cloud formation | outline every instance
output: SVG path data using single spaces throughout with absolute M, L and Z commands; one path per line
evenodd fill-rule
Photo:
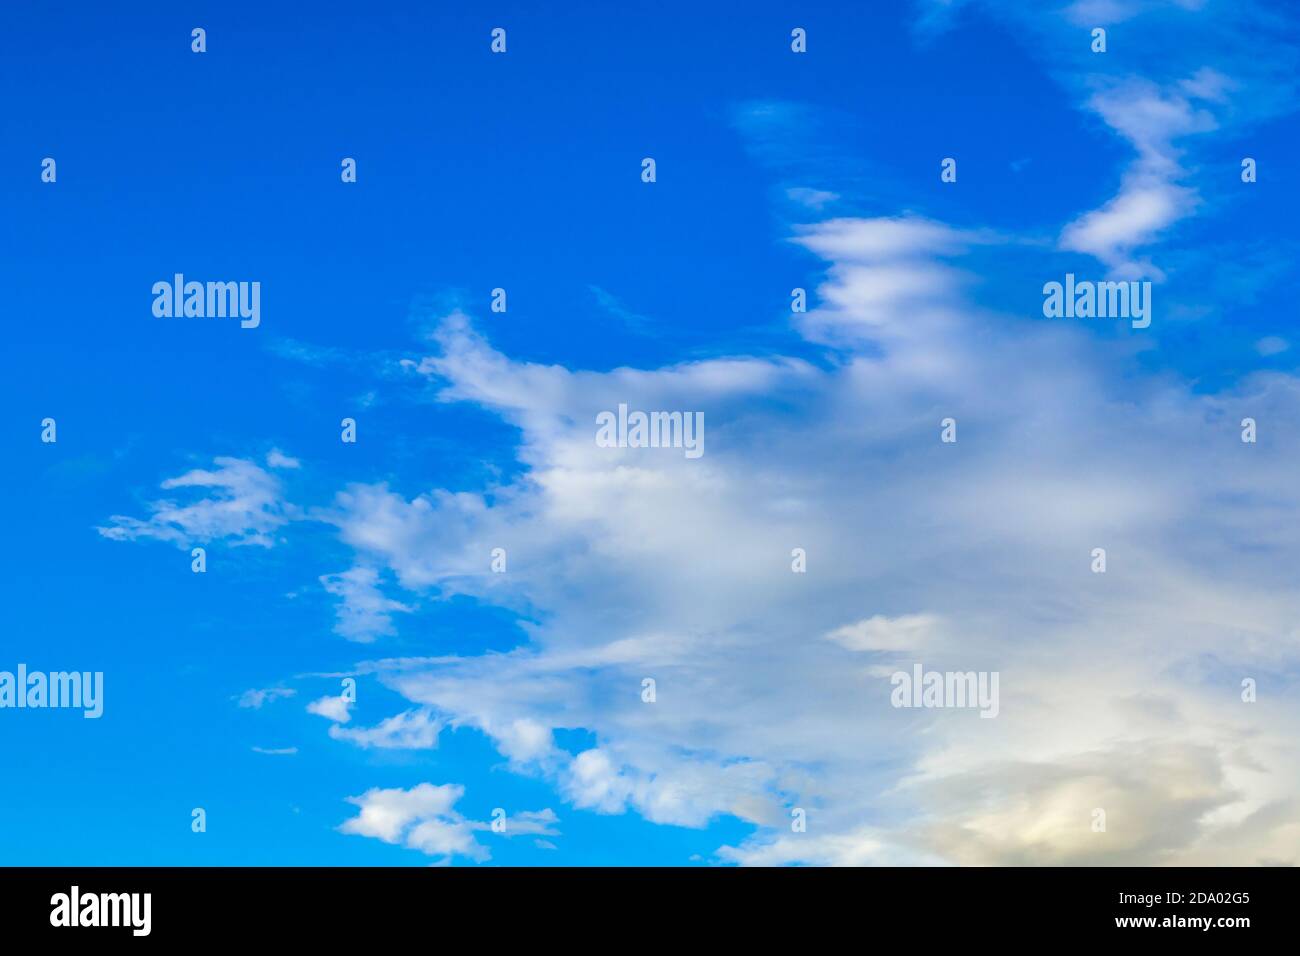
M 444 403 L 467 403 L 518 429 L 518 477 L 475 490 L 401 492 L 381 482 L 347 484 L 319 514 L 356 555 L 352 570 L 320 578 L 341 601 L 337 631 L 353 641 L 388 638 L 411 608 L 383 596 L 380 579 L 432 600 L 457 595 L 529 614 L 519 647 L 505 653 L 383 660 L 358 668 L 403 697 L 402 710 L 370 728 L 350 728 L 346 701 L 321 697 L 307 709 L 330 719 L 333 738 L 372 748 L 432 748 L 446 726 L 482 732 L 516 773 L 547 781 L 572 808 L 697 828 L 725 815 L 753 824 L 752 836 L 716 850 L 717 860 L 741 864 L 1008 863 L 1109 864 L 1300 863 L 1296 597 L 1289 572 L 1300 560 L 1300 455 L 1280 441 L 1241 442 L 1241 420 L 1253 417 L 1267 436 L 1300 417 L 1300 381 L 1285 373 L 1255 373 L 1218 392 L 1143 371 L 1133 338 L 1098 336 L 1082 325 L 995 312 L 981 301 L 973 256 L 1008 239 L 905 212 L 841 217 L 795 225 L 789 240 L 815 257 L 813 307 L 793 323 L 804 358 L 744 354 L 598 372 L 516 359 L 496 348 L 463 310 L 435 322 L 428 353 L 400 366 Z M 1175 58 L 1154 76 L 1091 77 L 1073 53 L 1060 68 L 1081 103 L 1135 151 L 1111 200 L 1056 227 L 1061 250 L 1094 256 L 1116 275 L 1160 275 L 1147 250 L 1202 207 L 1186 151 L 1199 134 L 1268 115 L 1277 104 L 1238 105 L 1260 69 L 1235 57 L 1224 71 Z M 221 490 L 189 509 L 158 502 L 147 520 L 115 517 L 106 537 L 187 540 L 204 535 L 265 543 L 286 512 L 268 473 L 250 462 L 218 458 L 219 472 L 193 472 L 173 482 Z M 487 859 L 473 823 L 454 812 L 463 789 L 426 783 L 348 798 L 361 811 L 340 829 L 449 858 Z M 619 405 L 704 412 L 709 452 L 694 462 L 658 449 L 600 448 L 594 441 L 596 415 Z M 999 672 L 1002 697 L 999 715 L 891 707 L 889 673 L 918 663 L 942 670 Z M 1155 3 L 1057 4 L 1061 22 L 1157 16 Z M 766 131 L 789 112 L 773 105 L 748 117 Z M 511 555 L 507 574 L 488 570 L 494 547 Z M 1080 40 L 1054 31 L 1046 52 Z M 577 747 L 560 742 L 574 729 L 593 738 Z M 955 421 L 957 442 L 939 440 L 944 420 Z M 1236 20 L 1222 34 L 1229 53 L 1239 38 Z M 1094 573 L 1094 549 L 1106 549 L 1107 571 Z M 1245 680 L 1258 683 L 1258 701 L 1242 699 Z M 791 830 L 794 810 L 805 812 L 807 830 Z
M 231 457 L 217 457 L 215 470 L 195 469 L 160 483 L 163 490 L 188 489 L 211 490 L 209 495 L 184 505 L 168 498 L 149 503 L 150 516 L 145 520 L 116 514 L 110 518 L 111 524 L 97 529 L 105 538 L 122 541 L 151 538 L 187 547 L 192 544 L 224 539 L 233 545 L 256 545 L 269 548 L 274 544 L 274 532 L 290 520 L 278 477 L 253 462 Z

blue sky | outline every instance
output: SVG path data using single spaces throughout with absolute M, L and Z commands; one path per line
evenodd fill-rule
M 691 5 L 499 4 L 452 11 L 412 3 L 322 4 L 309 13 L 245 3 L 8 7 L 0 13 L 7 336 L 3 364 L 8 610 L 0 669 L 104 671 L 106 714 L 0 710 L 8 781 L 0 801 L 0 859 L 9 864 L 593 864 L 1297 861 L 1295 604 L 1297 419 L 1294 174 L 1297 19 L 1282 4 L 1107 2 L 972 3 Z M 886 673 L 910 661 L 1002 671 L 1003 714 L 993 722 L 891 710 Z M 708 450 L 697 462 L 657 449 L 597 449 L 593 416 L 618 405 L 704 411 Z M 1153 324 L 1043 318 L 1042 285 L 1065 276 L 1153 281 Z M 261 282 L 261 323 L 153 317 L 151 285 L 180 272 L 193 279 Z M 349 712 L 316 712 L 350 674 L 359 688 Z M 1104 843 L 1085 831 L 1094 806 L 1113 808 Z M 1249 708 L 1237 699 L 1243 676 L 1268 689 Z M 1106 578 L 1087 571 L 1094 546 L 1109 548 Z M 959 420 L 957 445 L 939 444 L 939 419 Z M 1244 415 L 1261 422 L 1257 445 L 1238 440 Z M 808 574 L 789 573 L 794 546 L 809 550 Z M 208 572 L 190 573 L 190 547 L 207 548 Z M 793 287 L 808 289 L 809 313 L 790 313 Z M 488 571 L 492 547 L 507 549 L 507 573 Z M 808 832 L 790 832 L 790 808 L 807 809 Z M 958 159 L 957 183 L 939 181 L 942 158 Z M 357 159 L 358 182 L 340 182 L 341 158 Z M 507 29 L 507 53 L 489 52 L 492 28 Z M 58 443 L 39 441 L 43 418 L 57 419 Z M 358 442 L 339 441 L 343 417 L 357 419 Z M 792 28 L 807 29 L 808 53 L 790 51 Z M 207 52 L 190 52 L 191 28 L 207 29 Z M 1241 158 L 1257 159 L 1258 182 L 1241 182 Z M 207 810 L 207 833 L 190 832 L 193 807 Z M 503 836 L 486 826 L 499 806 L 510 821 Z M 1094 26 L 1107 29 L 1106 53 L 1089 50 Z M 645 676 L 659 682 L 654 705 L 639 699 Z M 495 287 L 507 289 L 508 311 L 489 311 Z M 57 160 L 57 182 L 41 182 L 42 158 Z

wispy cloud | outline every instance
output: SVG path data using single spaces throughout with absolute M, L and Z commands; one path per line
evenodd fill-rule
M 444 724 L 426 709 L 405 711 L 387 718 L 374 727 L 364 728 L 346 728 L 336 724 L 330 727 L 329 734 L 335 739 L 348 741 L 364 748 L 393 749 L 430 749 L 437 746 L 438 736 Z
M 149 503 L 151 514 L 146 520 L 116 514 L 110 518 L 111 524 L 96 529 L 104 537 L 120 541 L 151 538 L 187 546 L 194 542 L 207 542 L 224 539 L 235 545 L 256 545 L 270 548 L 274 543 L 274 532 L 290 520 L 292 510 L 283 498 L 281 483 L 277 477 L 250 461 L 228 457 L 217 457 L 215 470 L 196 469 L 162 482 L 162 490 L 192 489 L 211 490 L 211 495 L 185 505 L 166 498 Z
M 649 331 L 650 321 L 647 317 L 631 310 L 617 297 L 596 285 L 588 285 L 589 290 L 601 308 L 630 330 L 642 333 Z
M 266 704 L 282 698 L 288 698 L 296 695 L 296 691 L 290 688 L 274 687 L 263 689 L 251 689 L 244 692 L 237 699 L 239 707 L 243 708 L 260 709 Z
M 343 572 L 321 576 L 320 581 L 327 592 L 340 599 L 336 611 L 335 632 L 348 640 L 365 643 L 371 642 L 382 636 L 395 634 L 391 613 L 408 613 L 414 609 L 406 604 L 385 597 L 379 587 L 379 572 L 372 567 L 357 566 Z

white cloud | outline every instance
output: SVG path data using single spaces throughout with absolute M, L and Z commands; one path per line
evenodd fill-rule
M 215 489 L 211 495 L 185 505 L 169 500 L 157 500 L 148 506 L 152 513 L 147 520 L 117 515 L 111 517 L 112 525 L 96 529 L 104 536 L 114 540 L 157 539 L 188 547 L 191 543 L 228 539 L 235 545 L 252 544 L 270 548 L 274 542 L 273 533 L 288 521 L 291 511 L 283 500 L 280 482 L 277 478 L 250 461 L 227 457 L 217 457 L 217 470 L 196 469 L 161 483 L 163 490 L 198 488 Z
M 334 629 L 337 634 L 349 640 L 364 643 L 372 642 L 379 637 L 395 634 L 390 612 L 410 612 L 412 607 L 385 597 L 378 587 L 379 575 L 373 567 L 356 566 L 344 572 L 320 576 L 320 581 L 327 592 L 341 599 L 336 610 L 337 621 Z
M 1194 181 L 1215 181 L 1223 159 L 1213 148 L 1226 137 L 1248 133 L 1251 125 L 1285 116 L 1295 109 L 1299 57 L 1293 42 L 1294 18 L 1256 0 L 1213 4 L 1198 0 L 1079 0 L 1067 3 L 1029 4 L 1016 0 L 970 0 L 982 14 L 1004 23 L 1062 88 L 1134 147 L 1136 154 L 1123 171 L 1117 193 L 1100 207 L 1081 213 L 1060 232 L 1059 248 L 1094 256 L 1117 278 L 1165 278 L 1149 247 L 1172 237 L 1174 228 L 1204 205 Z M 930 0 L 922 6 L 923 35 L 954 27 L 953 0 Z M 1132 37 L 1160 38 L 1160 56 L 1130 59 Z M 1123 29 L 1110 31 L 1106 53 L 1092 53 L 1091 28 L 1123 24 Z
M 943 858 L 918 852 L 900 851 L 892 834 L 866 825 L 851 830 L 817 833 L 818 823 L 814 817 L 811 832 L 768 835 L 746 842 L 739 847 L 727 846 L 720 848 L 717 855 L 721 861 L 740 865 L 769 867 L 793 864 L 825 866 L 904 866 L 937 865 L 944 863 Z
M 457 855 L 479 862 L 487 860 L 491 853 L 474 838 L 475 831 L 491 831 L 491 821 L 469 821 L 454 809 L 464 794 L 464 787 L 454 784 L 435 785 L 425 782 L 406 790 L 373 788 L 359 796 L 346 798 L 361 809 L 359 814 L 339 826 L 341 832 L 376 838 L 388 843 L 401 844 L 447 862 Z M 523 811 L 506 815 L 505 837 L 522 835 L 557 836 L 558 818 L 550 808 L 539 811 Z
M 449 858 L 458 854 L 477 861 L 487 860 L 489 852 L 474 840 L 472 826 L 453 809 L 464 793 L 464 788 L 454 784 L 436 785 L 421 783 L 407 790 L 373 788 L 359 796 L 346 798 L 361 809 L 359 814 L 340 825 L 340 832 L 376 838 L 388 843 L 400 843 L 432 856 Z
M 999 241 L 991 234 L 963 232 L 931 220 L 912 216 L 857 219 L 840 218 L 799 227 L 795 242 L 831 262 L 825 282 L 816 289 L 816 306 L 799 318 L 799 331 L 810 341 L 857 349 L 869 345 L 892 352 L 898 360 L 904 355 L 928 375 L 943 377 L 953 374 L 959 356 L 945 343 L 969 323 L 968 309 L 961 292 L 969 279 L 947 262 L 971 246 Z
M 286 455 L 278 449 L 273 449 L 268 454 L 266 460 L 268 467 L 275 468 L 294 469 L 298 469 L 302 466 L 298 459 Z
M 608 813 L 622 812 L 632 794 L 633 786 L 630 780 L 621 775 L 608 754 L 598 749 L 591 749 L 578 754 L 571 764 L 565 794 L 577 808 L 589 808 Z
M 837 201 L 840 197 L 834 192 L 803 187 L 794 187 L 787 189 L 786 194 L 789 199 L 810 209 L 819 211 L 827 204 Z
M 486 860 L 489 852 L 474 840 L 466 823 L 458 821 L 450 822 L 443 819 L 435 818 L 422 820 L 411 828 L 406 838 L 406 846 L 432 856 L 448 858 L 458 853 L 480 862 Z
M 436 747 L 443 723 L 430 715 L 429 710 L 413 709 L 392 716 L 369 728 L 345 728 L 335 724 L 330 727 L 329 734 L 335 739 L 348 741 L 364 748 L 393 749 L 430 749 Z
M 1162 89 L 1147 80 L 1129 80 L 1093 96 L 1087 105 L 1137 148 L 1138 157 L 1124 175 L 1119 194 L 1099 209 L 1086 213 L 1064 228 L 1059 242 L 1063 249 L 1090 254 L 1109 266 L 1112 273 L 1122 278 L 1163 278 L 1163 274 L 1147 260 L 1133 257 L 1136 248 L 1150 243 L 1170 225 L 1194 211 L 1199 201 L 1195 190 L 1177 183 L 1184 175 L 1174 143 L 1182 137 L 1215 129 L 1218 124 L 1208 111 L 1195 107 L 1189 97 L 1176 89 Z M 1203 73 L 1183 82 L 1182 87 L 1208 93 L 1211 80 Z
M 931 615 L 904 615 L 894 618 L 877 615 L 831 631 L 826 637 L 851 650 L 858 651 L 882 651 L 913 652 L 928 648 L 938 621 Z
M 296 691 L 290 688 L 276 687 L 263 689 L 251 689 L 244 692 L 237 698 L 238 706 L 242 708 L 260 709 L 264 705 L 277 699 L 295 696 Z
M 346 723 L 350 721 L 351 717 L 350 709 L 353 702 L 341 696 L 331 696 L 327 695 L 309 703 L 305 709 L 310 713 L 324 717 L 336 723 Z
M 523 811 L 505 816 L 505 829 L 501 831 L 492 831 L 498 835 L 509 837 L 525 835 L 542 836 L 559 836 L 557 826 L 559 819 L 552 809 L 547 808 L 540 811 Z M 491 822 L 475 823 L 475 829 L 491 830 Z

